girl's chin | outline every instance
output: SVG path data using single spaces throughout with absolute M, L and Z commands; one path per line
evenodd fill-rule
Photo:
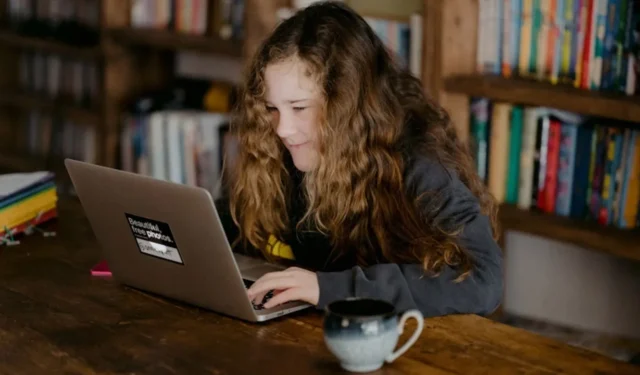
M 304 152 L 300 151 L 290 150 L 294 165 L 299 170 L 303 172 L 307 172 L 311 170 L 315 167 L 317 159 L 315 153 L 311 152 Z

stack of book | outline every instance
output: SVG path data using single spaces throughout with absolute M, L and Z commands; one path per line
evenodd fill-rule
M 640 95 L 640 85 L 637 77 L 640 72 L 640 0 L 479 0 L 477 43 L 477 71 L 484 73 L 501 75 L 505 77 L 516 76 L 548 81 L 554 84 L 568 84 L 580 89 L 625 93 L 629 95 Z
M 486 183 L 490 192 L 499 203 L 511 204 L 525 210 L 534 210 L 580 220 L 594 221 L 604 226 L 612 226 L 622 229 L 640 228 L 640 132 L 638 124 L 602 118 L 581 116 L 577 114 L 550 108 L 525 106 L 491 100 L 487 98 L 473 98 L 471 106 L 471 127 L 472 151 L 475 157 L 478 174 Z
M 196 35 L 206 35 L 212 23 L 218 29 L 214 32 L 221 38 L 226 39 L 241 40 L 244 36 L 243 32 L 245 8 L 245 0 L 224 0 L 213 2 L 206 0 L 132 0 L 130 10 L 130 23 L 131 27 L 174 31 L 180 33 Z
M 0 246 L 8 239 L 12 239 L 14 235 L 29 231 L 31 228 L 57 217 L 57 192 L 53 173 L 46 171 L 40 171 L 31 173 L 19 173 L 0 175 Z
M 223 161 L 231 164 L 232 158 L 227 156 L 234 153 L 235 139 L 229 132 L 229 109 L 234 96 L 233 92 L 210 82 L 191 78 L 179 78 L 172 84 L 163 89 L 152 91 L 136 98 L 129 109 L 123 116 L 120 137 L 120 151 L 121 169 L 169 181 L 206 188 L 215 199 L 222 193 Z

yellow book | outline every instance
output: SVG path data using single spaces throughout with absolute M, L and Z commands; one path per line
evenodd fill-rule
M 30 221 L 37 217 L 40 213 L 45 213 L 55 208 L 56 208 L 56 202 L 53 202 L 41 207 L 37 207 L 32 210 L 25 212 L 20 216 L 15 217 L 12 221 L 2 225 L 0 228 L 0 232 L 4 230 L 5 226 L 8 228 L 13 228 L 22 224 Z
M 570 64 L 571 60 L 572 42 L 572 37 L 576 37 L 573 33 L 571 29 L 565 27 L 565 29 L 560 31 L 564 34 L 562 48 L 562 60 L 560 71 L 560 75 L 563 76 L 569 72 L 571 68 Z M 565 22 L 567 24 L 572 25 L 574 21 L 573 6 L 575 0 L 565 0 L 565 6 L 564 10 Z
M 624 207 L 620 207 L 623 211 L 623 219 L 622 228 L 633 228 L 636 226 L 638 209 L 638 204 L 640 200 L 640 136 L 635 130 L 633 136 L 633 143 L 629 149 L 633 149 L 634 155 L 632 161 L 632 165 L 628 166 L 630 169 L 628 181 L 628 186 L 625 193 L 627 194 Z
M 531 73 L 529 68 L 530 66 L 530 62 L 532 39 L 532 27 L 533 5 L 533 0 L 523 0 L 522 7 L 522 15 L 521 28 L 520 43 L 519 64 L 518 71 L 521 76 L 527 76 Z
M 53 203 L 57 202 L 57 195 L 55 186 L 54 186 L 20 202 L 12 205 L 0 210 L 0 227 L 8 226 L 10 222 L 14 222 L 25 215 L 29 213 L 47 206 Z
M 580 17 L 580 24 L 582 29 L 578 33 L 578 45 L 575 62 L 576 64 L 575 70 L 576 74 L 574 82 L 574 87 L 579 88 L 581 85 L 583 55 L 584 46 L 586 33 L 584 31 L 586 27 L 587 18 L 588 14 L 588 3 L 584 0 L 580 8 L 580 14 L 576 16 Z
M 506 197 L 506 185 L 508 168 L 511 112 L 513 107 L 510 103 L 497 102 L 493 105 L 491 117 L 491 133 L 489 141 L 489 148 L 488 187 L 489 191 L 499 203 L 504 202 Z

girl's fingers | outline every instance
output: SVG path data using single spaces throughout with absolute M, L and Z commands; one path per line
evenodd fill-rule
M 302 288 L 290 288 L 275 295 L 266 303 L 264 305 L 265 308 L 271 308 L 284 303 L 296 300 L 302 299 Z
M 279 290 L 288 289 L 296 286 L 297 282 L 295 278 L 286 275 L 282 275 L 282 276 L 278 278 L 264 279 L 260 279 L 255 282 L 247 291 L 250 299 L 252 299 L 257 296 L 263 296 L 267 293 L 272 290 Z

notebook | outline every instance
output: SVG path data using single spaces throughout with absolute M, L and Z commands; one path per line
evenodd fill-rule
M 36 188 L 40 185 L 53 181 L 55 175 L 49 171 L 37 171 L 39 172 L 23 173 L 16 173 L 0 175 L 0 205 L 2 205 L 5 201 L 28 191 L 31 189 Z

